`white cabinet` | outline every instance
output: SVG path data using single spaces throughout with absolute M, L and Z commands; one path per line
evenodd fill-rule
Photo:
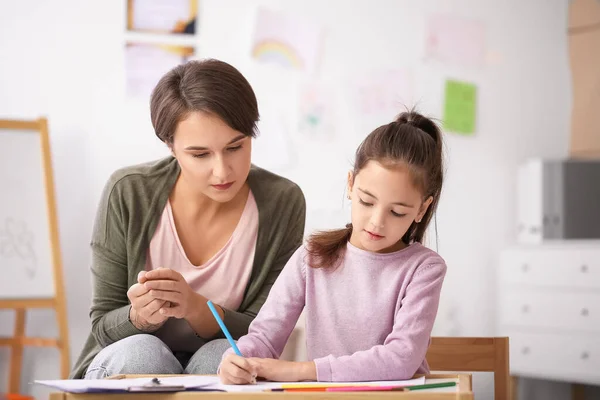
M 557 241 L 534 245 L 522 245 L 507 249 L 502 253 L 498 279 L 498 308 L 497 319 L 499 334 L 510 338 L 510 367 L 513 375 L 591 384 L 600 384 L 600 241 Z

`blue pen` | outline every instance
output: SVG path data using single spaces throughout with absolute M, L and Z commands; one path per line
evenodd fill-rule
M 240 351 L 232 337 L 218 313 L 213 303 L 209 300 L 207 304 L 218 324 L 225 335 L 231 346 L 237 355 L 243 357 Z

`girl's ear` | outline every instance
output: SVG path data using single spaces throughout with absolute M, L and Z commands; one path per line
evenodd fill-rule
M 347 181 L 347 193 L 348 199 L 351 199 L 351 195 L 354 181 L 354 176 L 352 171 L 350 171 L 348 172 Z
M 427 211 L 433 200 L 433 197 L 431 196 L 430 195 L 422 205 L 416 218 L 415 217 L 415 222 L 420 223 L 423 217 Z

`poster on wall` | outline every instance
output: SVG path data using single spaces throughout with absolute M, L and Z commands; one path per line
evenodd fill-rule
M 315 82 L 310 82 L 300 85 L 298 96 L 298 131 L 303 137 L 321 141 L 330 141 L 335 137 L 334 110 L 335 101 L 333 89 L 321 83 Z
M 194 56 L 194 47 L 162 44 L 140 43 L 128 42 L 125 46 L 125 65 L 126 93 L 127 97 L 133 97 L 137 98 L 148 99 L 152 91 L 162 76 L 171 69 L 178 65 L 186 62 Z
M 196 31 L 196 25 L 198 4 L 198 0 L 127 0 L 127 30 L 140 32 L 188 34 L 193 35 Z
M 483 22 L 478 21 L 445 14 L 433 14 L 428 17 L 426 24 L 425 57 L 425 61 L 435 61 L 465 67 L 482 67 L 486 61 L 485 46 L 486 29 Z
M 257 10 L 251 48 L 251 57 L 258 62 L 278 65 L 284 68 L 304 71 L 311 73 L 316 70 L 319 58 L 323 33 L 321 27 L 316 23 L 276 11 L 261 8 Z
M 387 119 L 392 118 L 399 113 L 412 106 L 413 94 L 412 73 L 407 69 L 392 69 L 388 70 L 373 71 L 354 77 L 347 87 L 351 89 L 352 102 L 355 112 L 362 116 L 380 116 Z
M 471 83 L 454 80 L 447 80 L 445 86 L 445 96 L 443 120 L 443 128 L 447 131 L 464 135 L 473 135 L 476 130 L 476 115 L 477 93 L 477 87 Z

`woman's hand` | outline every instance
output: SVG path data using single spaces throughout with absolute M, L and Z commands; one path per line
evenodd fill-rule
M 155 300 L 170 303 L 170 307 L 162 307 L 159 311 L 160 315 L 164 317 L 172 317 L 189 319 L 196 310 L 200 301 L 204 300 L 204 304 L 206 300 L 192 290 L 181 274 L 173 270 L 166 268 L 161 268 L 146 272 L 145 276 L 146 282 L 143 284 L 145 289 L 149 291 L 149 295 Z
M 247 360 L 256 372 L 258 377 L 260 377 L 270 381 L 289 382 L 304 381 L 306 380 L 313 381 L 317 379 L 315 363 L 311 361 L 307 362 L 298 362 L 288 361 L 266 358 L 251 358 Z
M 249 361 L 251 360 L 234 354 L 230 354 L 225 357 L 221 363 L 218 373 L 222 383 L 225 384 L 252 384 L 256 383 L 256 373 L 255 366 Z
M 155 298 L 150 295 L 149 290 L 144 287 L 145 280 L 145 272 L 143 271 L 138 274 L 138 283 L 131 286 L 127 293 L 131 306 L 129 318 L 136 328 L 145 332 L 153 332 L 160 328 L 169 317 L 159 314 L 159 309 L 169 306 L 168 302 Z

